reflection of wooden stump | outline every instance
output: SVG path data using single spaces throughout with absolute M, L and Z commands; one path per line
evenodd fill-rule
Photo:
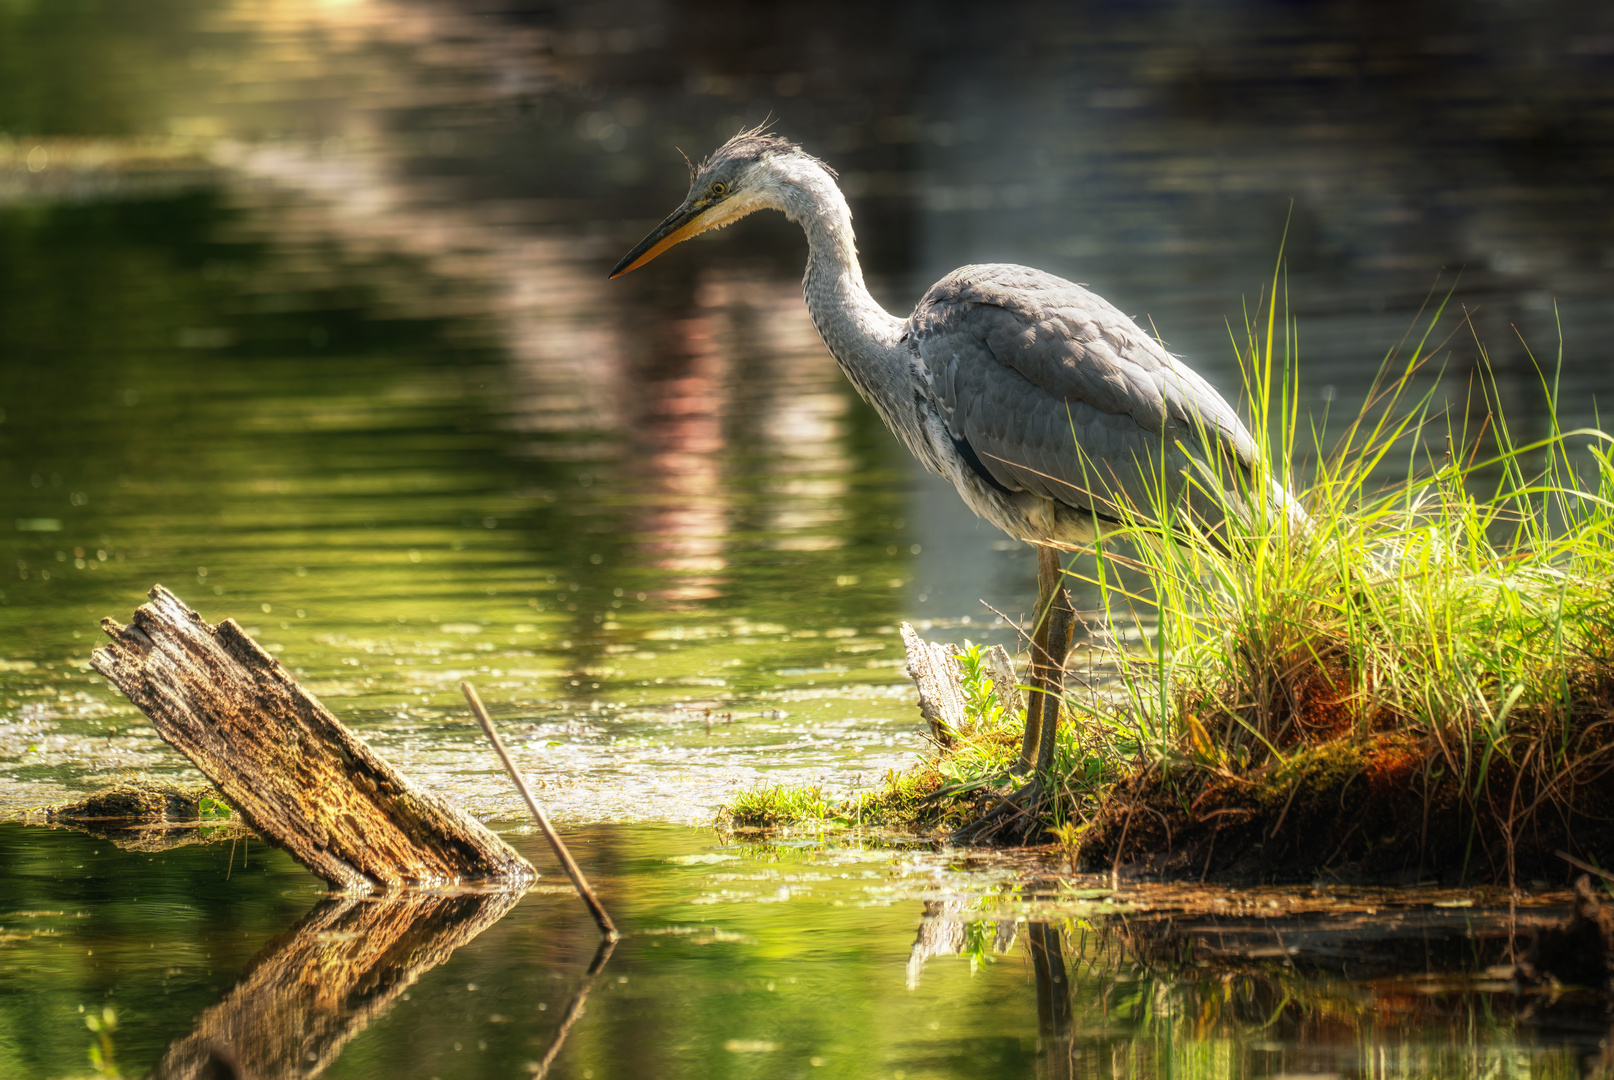
M 985 920 L 966 918 L 973 913 L 974 904 L 970 901 L 955 898 L 940 901 L 926 900 L 923 905 L 923 915 L 911 949 L 906 971 L 907 987 L 911 991 L 918 987 L 926 964 L 932 957 L 960 955 L 968 946 L 968 924 L 983 924 Z M 1012 920 L 996 920 L 993 924 L 992 953 L 1005 954 L 1017 938 L 1017 924 Z
M 906 986 L 911 992 L 919 986 L 925 965 L 929 959 L 939 956 L 954 956 L 961 952 L 965 943 L 965 924 L 961 916 L 968 910 L 969 903 L 959 898 L 941 901 L 925 900 L 923 918 L 918 928 L 906 969 Z
M 90 662 L 150 718 L 159 734 L 197 765 L 248 824 L 338 889 L 361 893 L 404 886 L 438 887 L 468 881 L 530 882 L 535 875 L 529 864 L 484 826 L 448 802 L 413 785 L 352 734 L 230 619 L 212 627 L 170 592 L 158 585 L 127 627 L 103 620 L 112 643 L 95 651 Z
M 170 1045 L 148 1080 L 200 1080 L 218 1074 L 215 1057 L 229 1061 L 235 1075 L 252 1080 L 315 1077 L 333 1062 L 347 1041 L 385 1013 L 398 995 L 509 911 L 523 896 L 519 889 L 499 892 L 449 895 L 418 894 L 374 899 L 347 897 L 326 900 L 314 908 L 288 935 L 264 948 L 225 999 L 202 1014 L 192 1034 Z

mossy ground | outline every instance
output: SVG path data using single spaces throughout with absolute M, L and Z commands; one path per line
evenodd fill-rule
M 253 835 L 216 789 L 208 784 L 185 784 L 166 779 L 141 777 L 129 779 L 71 802 L 39 808 L 24 817 L 29 822 L 70 828 L 104 838 L 126 850 L 159 851 L 186 845 L 239 839 Z
M 1019 836 L 1028 842 L 1076 847 L 1084 871 L 1225 882 L 1332 880 L 1375 883 L 1565 881 L 1578 871 L 1557 852 L 1575 850 L 1594 863 L 1614 852 L 1614 784 L 1605 782 L 1614 762 L 1614 682 L 1604 682 L 1597 713 L 1582 713 L 1572 767 L 1494 757 L 1476 788 L 1473 763 L 1456 760 L 1441 740 L 1399 728 L 1304 738 L 1259 767 L 1239 771 L 1185 759 L 1131 767 L 1072 752 L 1078 729 L 1061 730 L 1061 792 Z M 987 784 L 961 780 L 960 760 L 993 761 L 988 778 L 1001 777 L 1019 750 L 1018 718 L 966 736 L 907 771 L 889 773 L 880 787 L 841 798 L 817 789 L 767 785 L 739 794 L 723 811 L 730 825 L 765 828 L 809 824 L 822 828 L 880 827 L 913 834 L 952 834 L 976 824 L 1019 784 L 1010 778 Z M 1077 772 L 1067 766 L 1072 757 L 1094 767 Z M 1324 727 L 1326 712 L 1304 727 Z
M 817 785 L 763 784 L 735 793 L 719 811 L 719 824 L 725 828 L 764 829 L 793 826 L 814 826 L 822 828 L 883 827 L 905 832 L 932 832 L 947 820 L 947 807 L 933 805 L 927 800 L 944 782 L 937 773 L 918 770 L 890 771 L 882 788 L 846 796 L 827 794 Z

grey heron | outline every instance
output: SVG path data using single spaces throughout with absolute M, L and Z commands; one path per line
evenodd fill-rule
M 950 481 L 972 511 L 1038 551 L 1039 589 L 1025 730 L 1017 772 L 1035 769 L 1030 795 L 1052 765 L 1065 659 L 1075 618 L 1055 552 L 1091 544 L 1102 530 L 1158 503 L 1162 491 L 1215 532 L 1240 495 L 1214 497 L 1191 474 L 1243 472 L 1246 482 L 1225 490 L 1257 491 L 1299 521 L 1303 516 L 1281 486 L 1264 479 L 1256 443 L 1223 396 L 1112 305 L 1076 283 L 1024 266 L 1004 264 L 964 266 L 933 285 L 906 319 L 886 312 L 867 290 L 855 247 L 850 209 L 831 168 L 793 143 L 758 127 L 729 140 L 693 171 L 691 189 L 681 205 L 614 266 L 612 279 L 642 266 L 676 244 L 762 209 L 778 210 L 802 227 L 809 243 L 803 295 L 813 324 L 843 372 L 901 442 L 928 470 Z

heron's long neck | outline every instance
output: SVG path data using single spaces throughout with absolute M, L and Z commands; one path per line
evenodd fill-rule
M 792 161 L 788 182 L 782 185 L 782 210 L 804 229 L 810 247 L 804 283 L 805 300 L 816 329 L 855 387 L 887 418 L 912 398 L 911 377 L 905 352 L 898 345 L 904 322 L 885 311 L 868 292 L 857 257 L 850 210 L 832 177 L 813 161 Z

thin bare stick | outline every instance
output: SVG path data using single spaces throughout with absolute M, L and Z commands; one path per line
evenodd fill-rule
M 473 687 L 467 682 L 461 681 L 462 690 L 472 709 L 571 881 L 588 906 L 602 934 L 609 941 L 617 941 L 620 935 L 567 848 L 538 804 L 500 739 L 483 704 Z

